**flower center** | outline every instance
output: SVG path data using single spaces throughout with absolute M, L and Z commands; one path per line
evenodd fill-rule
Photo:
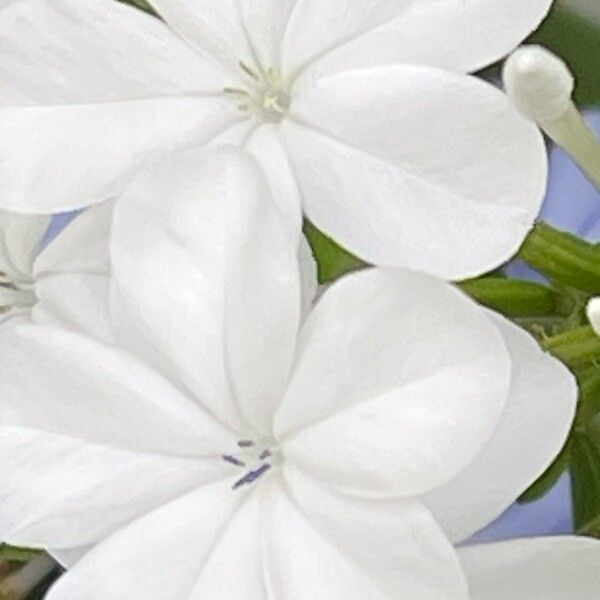
M 33 283 L 24 282 L 16 283 L 10 280 L 6 273 L 0 271 L 0 316 L 4 315 L 14 309 L 21 309 L 33 306 L 36 302 L 36 298 L 33 287 Z
M 258 441 L 248 440 L 238 440 L 236 452 L 222 455 L 223 461 L 239 469 L 243 474 L 234 484 L 231 489 L 235 490 L 251 485 L 262 478 L 274 468 L 280 466 L 283 460 L 276 441 L 272 438 L 267 438 Z
M 265 70 L 261 67 L 255 70 L 240 61 L 239 65 L 245 76 L 241 87 L 229 87 L 224 89 L 225 94 L 235 99 L 238 103 L 239 110 L 253 114 L 266 121 L 276 122 L 281 120 L 289 108 L 291 100 L 289 92 L 279 74 L 272 68 Z

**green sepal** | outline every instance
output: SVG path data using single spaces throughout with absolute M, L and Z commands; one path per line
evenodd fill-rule
M 552 281 L 566 287 L 572 287 L 592 295 L 600 294 L 600 250 L 595 246 L 569 233 L 563 232 L 543 223 L 538 223 L 529 234 L 519 252 L 518 256 L 532 267 Z
M 304 233 L 310 245 L 318 267 L 318 279 L 321 284 L 330 282 L 349 272 L 365 266 L 365 263 L 340 246 L 309 222 L 307 221 L 304 226 Z
M 547 286 L 531 282 L 494 277 L 486 277 L 463 282 L 459 284 L 463 290 L 480 303 L 509 317 L 520 318 L 543 316 L 568 316 L 574 308 L 574 303 L 571 298 L 564 296 L 554 289 Z

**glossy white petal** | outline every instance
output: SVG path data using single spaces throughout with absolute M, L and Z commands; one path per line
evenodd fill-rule
M 256 162 L 248 155 L 229 147 L 196 154 L 183 154 L 139 175 L 118 203 L 115 214 L 111 249 L 116 283 L 114 305 L 124 342 L 142 353 L 195 393 L 197 400 L 230 426 L 243 429 L 247 424 L 263 435 L 269 434 L 272 412 L 281 398 L 289 374 L 301 313 L 301 291 L 298 258 L 300 231 L 291 232 L 271 196 L 270 189 Z
M 435 0 L 298 0 L 285 39 L 283 53 L 286 72 L 292 72 L 312 61 L 318 70 L 331 72 L 350 67 L 354 68 L 403 63 L 421 64 L 440 67 L 462 72 L 471 72 L 498 60 L 510 52 L 537 27 L 550 8 L 552 0 L 447 0 L 441 2 Z
M 179 94 L 219 92 L 226 81 L 223 71 L 208 64 L 165 26 L 162 22 L 126 5 L 108 0 L 21 0 L 0 13 L 0 36 L 2 40 L 0 106 L 44 106 L 114 102 Z
M 104 200 L 114 195 L 137 167 L 173 148 L 209 139 L 237 117 L 234 106 L 224 96 L 220 104 L 217 98 L 228 80 L 222 69 L 213 68 L 158 20 L 123 4 L 107 0 L 24 0 L 0 12 L 0 37 L 2 44 L 0 63 L 0 138 L 11 141 L 0 149 L 0 206 L 24 213 L 62 212 Z
M 468 599 L 466 583 L 454 549 L 430 513 L 419 501 L 411 499 L 398 499 L 378 501 L 358 499 L 327 492 L 295 469 L 286 468 L 286 486 L 294 500 L 313 526 L 364 572 L 369 575 L 388 598 L 416 598 L 423 600 L 454 598 Z
M 19 141 L 0 148 L 0 205 L 7 209 L 25 213 L 65 212 L 107 200 L 119 193 L 137 169 L 162 157 L 175 149 L 204 143 L 240 118 L 230 100 L 216 96 L 196 96 L 192 97 L 165 97 L 100 104 L 90 104 L 14 107 L 0 108 L 0 138 Z
M 243 495 L 234 495 L 227 483 L 218 483 L 209 486 L 205 486 L 162 507 L 119 531 L 85 555 L 51 590 L 48 596 L 49 600 L 72 600 L 79 597 L 88 600 L 105 600 L 109 598 L 151 598 L 155 600 L 187 600 L 192 598 L 191 591 L 224 532 L 232 525 L 238 504 L 243 500 Z M 237 585 L 243 590 L 245 582 L 235 578 L 237 574 L 231 573 Z M 237 552 L 245 551 L 243 545 Z
M 591 539 L 571 537 L 514 540 L 495 544 L 468 547 L 458 551 L 471 589 L 472 600 L 596 600 L 598 596 L 598 574 L 600 567 L 600 541 Z
M 24 216 L 0 211 L 0 272 L 5 274 L 14 283 L 24 282 L 30 283 L 32 279 L 34 260 L 40 249 L 41 240 L 50 222 L 50 217 Z
M 422 493 L 451 479 L 478 455 L 494 431 L 507 397 L 510 375 L 509 355 L 498 332 L 478 306 L 448 284 L 428 276 L 406 271 L 395 272 L 373 269 L 345 277 L 325 293 L 304 326 L 291 384 L 275 419 L 275 431 L 287 458 L 333 488 L 354 494 L 385 497 Z
M 189 600 L 200 600 L 204 598 L 221 598 L 225 600 L 252 600 L 322 598 L 330 600 L 386 600 L 390 598 L 365 571 L 361 571 L 335 544 L 325 538 L 286 496 L 277 483 L 273 481 L 258 489 L 230 524 L 203 569 Z
M 3 426 L 23 427 L 119 448 L 178 456 L 215 456 L 235 440 L 234 435 L 225 431 L 190 399 L 132 355 L 78 334 L 48 326 L 32 325 L 20 319 L 5 324 L 0 335 L 0 379 L 3 383 L 0 422 Z
M 251 153 L 260 164 L 269 183 L 270 189 L 279 209 L 286 218 L 292 233 L 297 232 L 302 226 L 302 200 L 298 184 L 287 152 L 282 142 L 278 125 L 267 124 L 256 128 L 244 144 L 244 149 Z
M 515 254 L 539 211 L 546 183 L 547 159 L 542 137 L 536 127 L 519 116 L 501 92 L 477 79 L 426 67 L 399 66 L 348 72 L 314 81 L 305 80 L 292 105 L 293 121 L 283 122 L 283 137 L 303 195 L 305 211 L 310 220 L 344 246 L 368 262 L 389 266 L 406 266 L 452 279 L 466 278 L 494 268 Z
M 58 549 L 95 543 L 130 521 L 144 514 L 165 502 L 206 482 L 224 478 L 227 474 L 224 463 L 217 458 L 211 459 L 178 458 L 155 454 L 129 451 L 106 445 L 89 443 L 77 437 L 78 431 L 71 432 L 71 436 L 58 435 L 39 429 L 6 426 L 0 422 L 0 474 L 3 484 L 0 490 L 0 538 L 17 545 Z M 52 397 L 48 397 L 46 412 L 53 412 Z
M 37 302 L 32 309 L 32 318 L 33 322 L 45 325 L 55 325 L 86 334 L 108 343 L 115 342 L 115 337 L 110 317 L 110 282 L 108 276 L 103 275 L 72 273 L 74 274 L 56 274 L 38 280 L 36 284 L 36 294 Z
M 78 561 L 94 546 L 92 545 L 86 545 L 70 548 L 63 548 L 57 549 L 53 548 L 49 548 L 48 551 L 57 562 L 66 569 L 70 569 Z
M 296 8 L 303 4 L 297 0 L 239 0 L 240 11 L 253 48 L 264 69 L 274 68 L 281 74 L 281 48 L 289 20 Z
M 575 413 L 577 398 L 577 386 L 573 376 L 560 362 L 541 351 L 538 343 L 526 332 L 494 313 L 489 312 L 490 317 L 503 336 L 512 360 L 512 379 L 508 402 L 494 435 L 477 459 L 452 481 L 426 495 L 423 499 L 454 542 L 461 542 L 491 522 L 515 501 L 519 495 L 543 473 L 560 451 L 568 435 Z
M 152 0 L 151 4 L 170 27 L 190 43 L 190 45 L 208 59 L 221 66 L 230 70 L 230 73 L 241 76 L 243 72 L 238 65 L 242 61 L 253 68 L 257 67 L 252 59 L 252 51 L 238 5 L 238 0 L 204 0 L 200 3 L 196 0 Z

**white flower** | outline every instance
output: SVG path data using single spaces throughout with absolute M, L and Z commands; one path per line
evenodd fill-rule
M 440 527 L 458 543 L 499 514 L 526 485 L 545 470 L 565 440 L 575 409 L 576 388 L 572 376 L 525 333 L 477 306 L 454 287 L 428 275 L 374 268 L 348 276 L 329 288 L 308 316 L 303 319 L 297 230 L 293 232 L 254 161 L 230 148 L 207 155 L 181 154 L 139 174 L 116 204 L 111 238 L 112 296 L 111 325 L 121 346 L 109 345 L 69 330 L 12 319 L 0 334 L 0 539 L 49 548 L 72 568 L 51 591 L 49 600 L 131 598 L 340 599 L 465 599 L 469 597 L 456 552 Z
M 542 138 L 536 128 L 519 116 L 501 92 L 468 74 L 506 55 L 542 20 L 552 0 L 153 0 L 164 22 L 111 0 L 24 0 L 11 4 L 0 13 L 0 139 L 9 140 L 0 149 L 0 202 L 4 208 L 24 212 L 60 212 L 116 196 L 139 166 L 162 158 L 176 148 L 195 146 L 218 140 L 244 145 L 259 158 L 293 224 L 299 225 L 300 207 L 317 226 L 369 263 L 391 266 L 406 266 L 450 278 L 463 278 L 489 270 L 514 255 L 539 210 L 546 182 L 546 157 Z
M 458 550 L 470 589 L 471 600 L 595 600 L 598 596 L 598 571 L 600 567 L 600 541 L 581 537 L 566 536 L 554 538 L 538 538 L 515 540 L 492 544 L 468 547 Z
M 106 339 L 112 337 L 106 326 L 108 303 L 108 236 L 112 207 L 109 203 L 90 209 L 76 218 L 40 252 L 42 241 L 50 221 L 49 217 L 29 217 L 0 212 L 0 320 L 21 315 L 30 316 L 34 322 L 47 323 L 58 323 Z

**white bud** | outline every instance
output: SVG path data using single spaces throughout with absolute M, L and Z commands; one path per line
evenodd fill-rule
M 587 306 L 587 310 L 586 311 L 589 322 L 596 334 L 600 336 L 600 298 L 597 297 L 590 300 Z
M 522 47 L 515 51 L 506 61 L 503 74 L 506 90 L 518 111 L 526 117 L 539 123 L 557 120 L 569 109 L 574 88 L 574 77 L 565 62 L 555 55 L 541 46 L 532 45 Z

